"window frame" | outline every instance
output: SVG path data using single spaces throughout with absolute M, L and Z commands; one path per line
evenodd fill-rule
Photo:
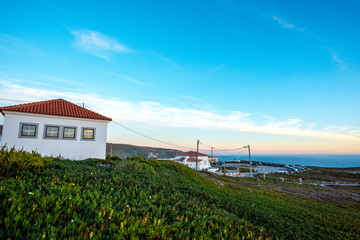
M 97 128 L 86 127 L 82 127 L 81 130 L 81 140 L 88 141 L 95 141 L 96 129 Z M 93 138 L 84 138 L 84 131 L 87 130 L 93 130 Z
M 60 125 L 46 124 L 44 125 L 44 129 L 43 138 L 46 139 L 59 139 L 60 137 L 61 126 Z M 47 128 L 50 127 L 58 128 L 58 130 L 57 137 L 49 136 L 47 136 Z
M 62 126 L 62 139 L 65 140 L 76 140 L 77 138 L 77 127 L 75 126 Z M 74 136 L 73 138 L 67 137 L 65 137 L 65 129 L 68 128 L 74 129 Z
M 39 124 L 35 123 L 21 122 L 20 121 L 19 132 L 18 137 L 21 138 L 25 138 L 36 139 L 38 138 L 38 134 Z M 23 127 L 27 125 L 28 126 L 35 126 L 35 134 L 36 135 L 32 136 L 23 135 Z

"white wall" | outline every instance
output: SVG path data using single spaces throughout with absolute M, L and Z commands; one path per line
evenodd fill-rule
M 8 148 L 14 146 L 19 149 L 23 148 L 28 151 L 35 150 L 43 155 L 51 156 L 51 155 L 55 157 L 60 155 L 67 159 L 80 160 L 88 158 L 100 158 L 104 160 L 106 153 L 107 121 L 96 120 L 64 117 L 33 114 L 28 114 L 9 112 L 5 112 L 5 117 L 4 121 L 3 134 L 0 144 L 3 145 L 7 144 Z M 50 125 L 70 126 L 77 127 L 76 139 L 62 139 L 61 137 L 58 139 L 44 139 L 45 124 Z M 27 138 L 19 137 L 20 125 L 22 123 L 28 123 L 39 124 L 37 131 L 37 138 Z M 95 128 L 95 140 L 81 140 L 82 131 L 82 127 L 91 128 Z M 61 129 L 59 135 L 63 135 Z
M 198 164 L 198 170 L 206 169 L 207 168 L 211 167 L 211 165 L 209 161 L 207 156 L 198 156 L 198 159 L 202 159 L 202 161 L 199 161 Z M 181 158 L 185 158 L 184 161 L 178 163 L 180 163 L 190 167 L 194 169 L 196 169 L 196 162 L 190 162 L 187 161 L 189 157 L 190 156 L 176 156 L 173 160 Z

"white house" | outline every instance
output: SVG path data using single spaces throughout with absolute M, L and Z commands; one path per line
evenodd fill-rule
M 28 151 L 35 150 L 41 154 L 54 157 L 61 156 L 68 159 L 81 160 L 88 158 L 97 158 L 104 159 L 106 154 L 107 123 L 113 120 L 99 114 L 62 99 L 52 100 L 4 107 L 0 107 L 0 111 L 4 116 L 3 130 L 0 145 L 14 146 L 18 149 L 22 148 Z
M 172 159 L 172 160 L 190 167 L 194 169 L 196 169 L 196 156 L 196 152 L 188 151 L 190 152 L 186 152 L 176 155 L 176 157 Z M 197 164 L 198 162 L 198 167 L 197 169 L 200 170 L 206 169 L 211 167 L 211 165 L 208 159 L 209 156 L 201 153 L 198 153 L 198 159 Z

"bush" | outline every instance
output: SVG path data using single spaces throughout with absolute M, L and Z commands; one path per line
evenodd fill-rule
M 24 149 L 18 150 L 13 147 L 10 149 L 5 145 L 0 148 L 0 175 L 2 176 L 7 175 L 11 175 L 18 171 L 27 170 L 39 169 L 44 167 L 51 163 L 53 159 L 52 157 L 43 157 L 35 151 L 29 152 L 22 150 Z
M 109 155 L 111 154 L 107 154 L 106 156 L 106 160 L 116 160 L 114 161 L 124 160 L 122 158 L 116 155 L 112 156 Z
M 127 156 L 126 160 L 130 160 L 141 161 L 143 161 L 147 159 L 143 156 L 130 156 L 132 157 Z

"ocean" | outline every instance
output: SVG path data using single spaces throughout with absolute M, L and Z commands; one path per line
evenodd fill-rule
M 317 166 L 322 167 L 334 167 L 339 168 L 356 167 L 360 167 L 360 155 L 356 154 L 352 155 L 331 155 L 319 154 L 317 155 L 251 155 L 252 161 L 266 162 L 273 163 L 279 163 L 293 165 Z M 218 157 L 218 161 L 230 161 L 235 159 L 238 160 L 249 160 L 247 155 L 238 155 L 234 156 L 228 155 L 223 155 L 219 156 L 213 156 Z

